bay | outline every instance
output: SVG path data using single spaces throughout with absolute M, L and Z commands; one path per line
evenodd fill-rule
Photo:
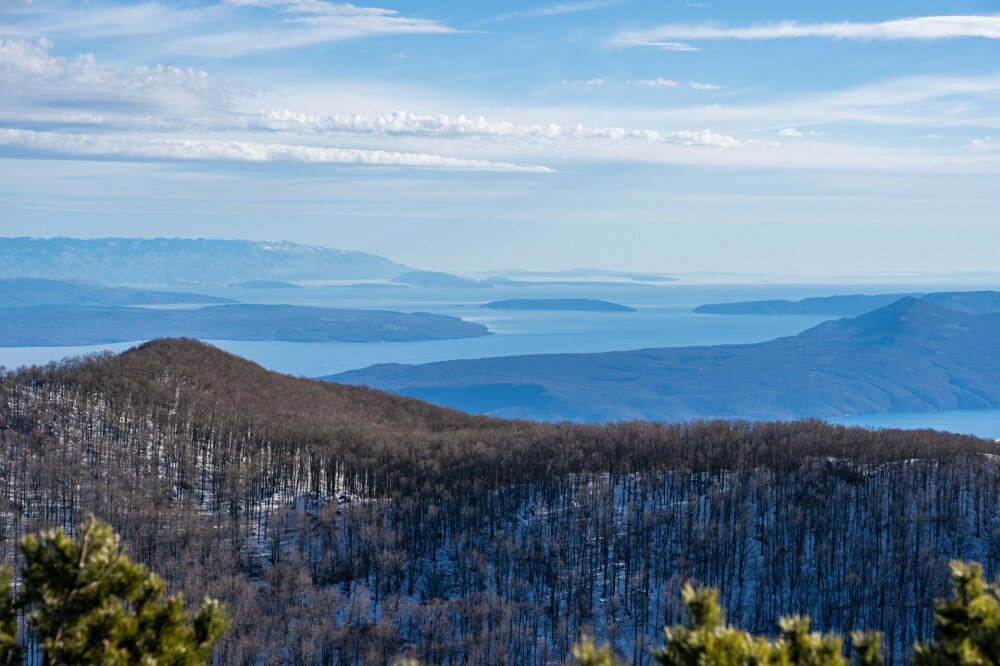
M 243 302 L 427 312 L 450 315 L 485 324 L 495 334 L 487 337 L 452 340 L 385 343 L 308 343 L 211 340 L 206 341 L 278 372 L 311 377 L 327 375 L 381 363 L 422 363 L 445 360 L 546 353 L 577 353 L 632 350 L 645 348 L 754 343 L 798 333 L 827 319 L 820 316 L 729 316 L 694 314 L 692 308 L 708 303 L 845 294 L 984 289 L 997 288 L 997 284 L 931 284 L 923 281 L 914 283 L 826 284 L 689 284 L 684 282 L 654 285 L 615 284 L 583 286 L 521 286 L 474 289 L 429 289 L 383 285 L 313 284 L 297 289 L 240 291 L 205 285 L 165 288 L 237 298 Z M 932 428 L 993 438 L 1000 437 L 1000 411 L 956 411 L 918 414 L 882 414 L 845 417 L 831 422 L 871 427 Z M 483 302 L 512 298 L 594 298 L 636 307 L 637 312 L 501 311 L 480 308 Z M 138 342 L 80 347 L 42 347 L 0 348 L 0 365 L 10 368 L 103 351 L 121 352 Z

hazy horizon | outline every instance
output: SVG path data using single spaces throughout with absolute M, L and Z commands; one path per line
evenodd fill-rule
M 641 271 L 819 272 L 942 271 L 991 268 L 1000 238 L 1000 57 L 1000 20 L 995 3 L 981 1 L 816 5 L 786 2 L 641 3 L 623 0 L 508 2 L 502 12 L 478 3 L 429 5 L 408 0 L 352 5 L 321 0 L 232 0 L 177 3 L 0 2 L 0 208 L 0 235 L 159 236 L 282 239 L 380 254 L 409 265 L 463 272 L 508 267 L 555 270 L 587 265 Z
M 271 236 L 263 237 L 211 235 L 92 235 L 80 234 L 21 234 L 13 237 L 43 239 L 66 238 L 86 240 L 118 239 L 137 240 L 173 239 L 180 240 L 225 240 L 269 243 L 292 242 L 315 247 L 361 252 L 388 259 L 416 270 L 444 272 L 473 277 L 487 277 L 504 274 L 562 272 L 578 269 L 597 271 L 642 273 L 674 277 L 686 282 L 713 282 L 732 283 L 766 281 L 800 281 L 804 283 L 830 281 L 846 285 L 871 283 L 904 284 L 915 282 L 976 282 L 982 280 L 984 285 L 994 286 L 1000 278 L 1000 268 L 944 266 L 936 269 L 891 268 L 887 266 L 838 270 L 833 266 L 818 266 L 811 270 L 804 268 L 749 268 L 742 270 L 693 266 L 688 262 L 678 262 L 675 266 L 689 266 L 671 269 L 668 265 L 653 263 L 644 266 L 631 263 L 613 264 L 595 254 L 593 263 L 587 264 L 568 258 L 559 263 L 544 263 L 545 259 L 536 264 L 480 264 L 478 257 L 462 257 L 464 261 L 441 265 L 435 264 L 418 264 L 401 260 L 396 256 L 377 247 L 361 247 L 332 242 L 328 243 Z

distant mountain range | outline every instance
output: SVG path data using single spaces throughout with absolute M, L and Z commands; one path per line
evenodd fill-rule
M 0 277 L 24 277 L 97 281 L 109 284 L 227 283 L 256 280 L 386 279 L 403 274 L 411 269 L 375 255 L 288 242 L 261 242 L 241 240 L 104 238 L 96 239 L 52 238 L 20 238 L 0 238 Z
M 329 377 L 332 381 L 366 385 L 476 413 L 544 420 L 607 421 L 634 419 L 683 420 L 713 417 L 767 419 L 838 416 L 863 413 L 932 411 L 946 409 L 1000 408 L 1000 314 L 971 314 L 947 308 L 927 299 L 905 298 L 855 318 L 826 322 L 797 335 L 757 344 L 643 350 L 611 353 L 538 355 L 451 361 L 412 366 L 378 365 Z
M 694 309 L 695 313 L 732 315 L 816 315 L 855 316 L 889 304 L 907 296 L 921 299 L 960 311 L 978 314 L 1000 312 L 1000 291 L 972 291 L 968 292 L 950 292 L 865 295 L 861 294 L 806 298 L 798 301 L 782 300 L 766 300 L 702 305 Z
M 491 334 L 485 326 L 442 315 L 371 310 L 334 309 L 283 305 L 261 305 L 237 304 L 188 309 L 157 309 L 105 306 L 40 306 L 0 309 L 0 347 L 90 345 L 145 340 L 164 337 L 181 337 L 222 340 L 315 342 L 375 342 L 437 340 L 476 337 Z
M 591 299 L 510 299 L 486 303 L 480 306 L 486 309 L 520 311 L 585 311 L 608 312 L 636 312 L 635 308 L 607 301 Z
M 200 303 L 204 304 L 236 302 L 230 299 L 199 294 L 144 290 L 68 281 L 32 278 L 0 278 L 0 308 L 33 305 L 112 305 L 127 306 Z

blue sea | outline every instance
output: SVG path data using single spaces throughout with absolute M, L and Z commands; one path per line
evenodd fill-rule
M 632 350 L 644 348 L 753 343 L 796 334 L 827 319 L 813 316 L 723 316 L 694 314 L 691 309 L 705 303 L 782 298 L 792 299 L 846 293 L 898 293 L 966 289 L 997 289 L 997 284 L 981 285 L 930 284 L 924 281 L 906 284 L 714 284 L 676 283 L 498 287 L 490 289 L 446 289 L 338 284 L 316 284 L 293 290 L 237 290 L 208 286 L 169 289 L 217 295 L 254 303 L 285 303 L 314 306 L 394 310 L 446 314 L 487 325 L 494 335 L 460 340 L 381 343 L 320 343 L 207 341 L 226 350 L 256 362 L 272 370 L 300 376 L 318 377 L 380 363 L 421 363 L 444 360 L 543 353 L 575 353 Z M 848 417 L 835 422 L 876 427 L 935 428 L 993 438 L 1000 437 L 1000 410 L 993 412 L 966 411 Z M 498 311 L 480 308 L 484 302 L 512 298 L 596 298 L 636 307 L 635 313 Z M 102 351 L 123 351 L 136 343 L 129 343 L 79 347 L 0 348 L 0 366 L 14 367 Z

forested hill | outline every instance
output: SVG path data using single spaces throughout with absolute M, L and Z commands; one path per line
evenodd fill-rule
M 1000 472 L 993 442 L 932 432 L 872 431 L 829 426 L 820 422 L 575 425 L 509 421 L 461 413 L 377 391 L 279 375 L 197 341 L 160 339 L 126 352 L 0 373 L 0 479 L 4 488 L 0 557 L 16 558 L 18 537 L 46 526 L 71 527 L 90 511 L 114 525 L 135 558 L 162 574 L 191 600 L 208 595 L 225 600 L 235 623 L 220 647 L 220 663 L 354 664 L 390 662 L 395 655 L 412 655 L 435 663 L 560 664 L 583 630 L 615 645 L 639 663 L 649 663 L 646 648 L 660 641 L 662 625 L 680 620 L 679 588 L 686 579 L 719 586 L 731 621 L 758 632 L 771 631 L 781 614 L 808 613 L 820 629 L 874 628 L 884 630 L 890 663 L 932 626 L 933 600 L 947 590 L 947 558 L 980 559 L 991 578 L 1000 570 L 1000 551 L 993 536 L 1000 531 Z
M 848 414 L 994 408 L 1000 406 L 1000 314 L 971 314 L 943 307 L 927 300 L 908 297 L 855 318 L 827 322 L 798 335 L 756 344 L 639 350 L 623 352 L 521 356 L 440 362 L 414 366 L 379 365 L 330 377 L 333 381 L 368 385 L 475 412 L 547 420 L 608 421 L 637 418 L 672 420 L 720 417 L 766 419 L 843 416 Z
M 383 454 L 394 443 L 406 443 L 382 461 L 398 469 L 411 463 L 444 476 L 464 470 L 487 476 L 525 470 L 535 464 L 553 472 L 604 469 L 619 463 L 631 467 L 630 455 L 641 454 L 642 465 L 727 465 L 746 456 L 765 464 L 780 464 L 789 454 L 846 456 L 858 460 L 904 459 L 929 451 L 940 453 L 957 446 L 976 451 L 995 449 L 972 437 L 889 431 L 877 438 L 878 446 L 858 443 L 876 441 L 867 431 L 827 426 L 817 421 L 800 422 L 791 429 L 796 432 L 819 432 L 823 435 L 793 452 L 764 438 L 751 450 L 720 449 L 708 439 L 704 445 L 664 446 L 683 426 L 668 423 L 638 422 L 609 426 L 537 423 L 480 416 L 361 386 L 345 385 L 279 374 L 195 339 L 160 339 L 118 354 L 104 353 L 41 367 L 19 369 L 10 374 L 42 387 L 65 387 L 154 410 L 190 410 L 214 422 L 241 423 L 267 431 L 268 437 L 296 443 L 306 441 L 326 449 L 337 449 L 359 459 L 367 452 Z M 618 436 L 629 432 L 629 454 L 624 456 Z M 705 432 L 728 427 L 706 421 Z M 489 469 L 501 463 L 505 470 Z
M 139 400 L 152 409 L 170 407 L 179 399 L 198 414 L 213 414 L 246 421 L 291 438 L 334 439 L 341 428 L 373 429 L 373 433 L 402 435 L 436 432 L 446 429 L 482 428 L 497 421 L 362 387 L 344 386 L 272 372 L 255 363 L 196 340 L 179 338 L 154 340 L 119 354 L 100 354 L 42 367 L 21 369 L 15 373 L 47 386 L 65 384 L 120 400 Z

